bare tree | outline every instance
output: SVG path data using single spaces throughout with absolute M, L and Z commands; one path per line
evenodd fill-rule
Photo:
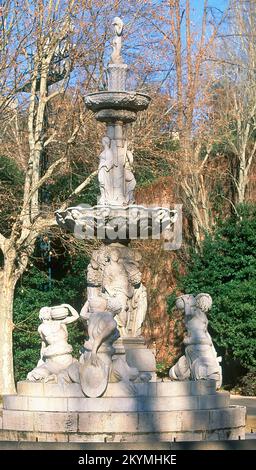
M 56 225 L 53 205 L 45 209 L 40 202 L 39 194 L 46 183 L 53 180 L 62 173 L 70 171 L 70 153 L 76 151 L 76 139 L 80 138 L 80 146 L 88 137 L 89 131 L 94 136 L 97 131 L 89 116 L 83 110 L 81 88 L 94 89 L 104 80 L 103 70 L 105 43 L 110 37 L 113 8 L 103 0 L 70 0 L 66 2 L 37 0 L 15 1 L 10 0 L 4 11 L 0 11 L 4 19 L 5 31 L 2 35 L 1 48 L 2 52 L 1 83 L 1 107 L 6 110 L 8 117 L 5 125 L 1 127 L 2 147 L 9 158 L 14 159 L 24 173 L 23 196 L 21 201 L 10 190 L 2 193 L 1 202 L 8 196 L 14 210 L 8 220 L 7 228 L 2 226 L 0 236 L 0 249 L 3 261 L 0 271 L 0 297 L 1 307 L 0 338 L 0 394 L 14 393 L 15 389 L 13 373 L 12 331 L 15 326 L 13 322 L 13 302 L 16 284 L 28 266 L 29 260 L 34 250 L 38 236 Z M 87 165 L 91 172 L 77 187 L 71 189 L 69 194 L 61 205 L 61 209 L 67 207 L 71 200 L 87 187 L 96 174 L 91 163 Z M 131 2 L 131 10 L 136 12 L 144 2 L 139 2 L 138 6 Z M 118 7 L 129 15 L 129 7 L 120 3 Z M 46 152 L 48 163 L 42 172 L 42 160 Z M 10 70 L 16 71 L 11 77 L 7 72 L 7 64 Z M 5 38 L 13 35 L 12 46 Z M 73 71 L 73 85 L 70 84 L 71 71 Z M 96 161 L 95 149 L 93 153 L 91 161 Z M 75 70 L 80 71 L 75 76 Z M 89 130 L 86 135 L 86 125 Z
M 219 107 L 218 112 L 220 123 L 219 128 L 221 132 L 220 139 L 225 142 L 226 151 L 229 156 L 230 164 L 230 175 L 232 179 L 234 192 L 233 207 L 245 201 L 250 172 L 256 153 L 255 133 L 256 129 L 256 83 L 255 79 L 256 61 L 256 41 L 255 37 L 256 19 L 256 1 L 250 0 L 237 2 L 230 0 L 229 29 L 221 38 L 218 60 L 220 64 L 219 73 L 219 87 L 220 98 L 218 102 Z
M 167 111 L 175 140 L 179 143 L 176 153 L 176 172 L 178 176 L 176 190 L 183 200 L 191 221 L 191 234 L 195 244 L 199 247 L 205 232 L 211 230 L 212 225 L 211 208 L 208 188 L 211 177 L 208 165 L 214 138 L 214 130 L 209 127 L 209 115 L 211 111 L 212 87 L 215 82 L 214 74 L 216 65 L 208 60 L 216 46 L 217 36 L 225 17 L 225 12 L 219 12 L 218 16 L 213 18 L 208 0 L 204 0 L 202 10 L 195 20 L 192 11 L 192 5 L 190 0 L 170 0 L 166 2 L 159 2 L 151 19 L 152 27 L 156 29 L 165 46 L 166 54 L 165 59 L 169 66 L 169 73 L 164 75 L 165 87 L 169 93 L 169 105 Z
M 28 266 L 29 258 L 33 252 L 38 235 L 56 223 L 53 213 L 46 214 L 41 211 L 38 197 L 40 188 L 51 178 L 55 176 L 63 165 L 67 162 L 69 149 L 74 141 L 79 130 L 80 122 L 76 121 L 70 130 L 62 149 L 61 155 L 52 159 L 44 174 L 41 174 L 40 165 L 42 154 L 53 142 L 56 136 L 56 128 L 45 129 L 45 119 L 47 106 L 59 96 L 63 95 L 70 76 L 72 65 L 72 59 L 70 51 L 70 38 L 74 32 L 74 25 L 72 21 L 75 17 L 77 7 L 79 2 L 69 1 L 68 6 L 64 8 L 58 1 L 51 1 L 47 5 L 41 2 L 30 2 L 31 10 L 27 9 L 30 3 L 26 2 L 26 10 L 20 10 L 19 29 L 30 23 L 33 14 L 33 32 L 30 36 L 30 45 L 19 50 L 19 57 L 23 57 L 22 68 L 26 67 L 27 76 L 23 75 L 23 83 L 16 92 L 27 93 L 29 104 L 27 114 L 28 144 L 28 155 L 23 190 L 23 198 L 20 209 L 18 207 L 15 214 L 12 218 L 12 224 L 9 235 L 0 232 L 0 247 L 3 257 L 3 264 L 0 270 L 0 296 L 1 310 L 0 333 L 0 394 L 14 393 L 15 389 L 13 371 L 12 334 L 13 326 L 13 301 L 16 284 L 20 277 Z M 92 174 L 72 192 L 71 197 L 82 191 L 90 181 L 94 174 Z M 70 201 L 68 197 L 63 207 Z M 56 77 L 59 72 L 62 76 Z M 49 89 L 52 84 L 54 89 Z

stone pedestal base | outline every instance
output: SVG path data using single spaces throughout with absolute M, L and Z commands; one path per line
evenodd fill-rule
M 215 392 L 215 381 L 179 382 L 164 381 L 166 382 L 156 382 L 128 384 L 121 382 L 109 385 L 106 394 L 100 398 L 85 398 L 78 384 L 70 384 L 61 389 L 60 385 L 25 382 L 18 383 L 18 395 L 4 397 L 3 402 L 2 421 L 0 417 L 0 440 L 7 440 L 77 442 L 135 442 L 168 441 L 189 441 L 239 439 L 244 439 L 245 421 L 245 407 L 229 406 L 229 393 Z
M 156 381 L 156 364 L 155 355 L 152 349 L 147 348 L 144 338 L 142 336 L 138 337 L 123 337 L 118 339 L 115 343 L 115 356 L 123 356 L 127 362 L 129 366 L 133 368 L 137 368 L 141 372 L 147 372 L 151 374 L 152 380 Z

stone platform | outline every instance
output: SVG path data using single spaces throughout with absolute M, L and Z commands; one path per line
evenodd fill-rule
M 6 440 L 68 442 L 121 442 L 186 441 L 244 439 L 245 427 L 245 407 L 229 405 L 229 394 L 225 392 L 216 392 L 214 380 L 194 382 L 190 381 L 182 382 L 161 381 L 145 383 L 126 384 L 121 382 L 109 384 L 104 397 L 94 399 L 84 397 L 78 384 L 69 384 L 63 388 L 58 385 L 26 382 L 18 382 L 18 395 L 4 396 L 3 401 L 2 421 L 0 417 L 0 440 Z

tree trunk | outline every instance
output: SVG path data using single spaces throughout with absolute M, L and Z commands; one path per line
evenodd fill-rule
M 17 280 L 14 274 L 14 262 L 6 260 L 2 278 L 2 283 L 0 287 L 0 304 L 1 308 L 0 327 L 0 395 L 11 394 L 15 394 L 16 392 L 14 380 L 13 365 L 13 349 L 12 347 L 13 343 L 12 339 L 13 325 L 13 304 L 15 287 Z
M 248 179 L 244 163 L 240 163 L 240 167 L 238 171 L 238 176 L 236 188 L 236 192 L 235 203 L 236 205 L 245 203 L 245 198 L 246 190 L 248 183 Z

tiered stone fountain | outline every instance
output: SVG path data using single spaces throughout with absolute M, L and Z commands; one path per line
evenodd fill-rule
M 111 62 L 108 67 L 108 90 L 89 94 L 85 99 L 86 106 L 95 113 L 96 119 L 106 123 L 107 129 L 99 164 L 99 181 L 101 194 L 98 205 L 92 208 L 84 205 L 69 208 L 64 212 L 57 212 L 57 222 L 62 228 L 72 231 L 78 238 L 95 237 L 102 239 L 102 246 L 93 252 L 87 275 L 87 300 L 80 314 L 80 319 L 84 322 L 87 336 L 78 362 L 72 356 L 72 349 L 68 342 L 66 324 L 76 321 L 79 315 L 71 306 L 64 304 L 60 306 L 41 309 L 39 332 L 42 339 L 41 357 L 36 367 L 28 373 L 28 380 L 18 383 L 16 396 L 4 396 L 1 435 L 3 440 L 95 442 L 135 442 L 180 440 L 231 439 L 244 438 L 245 408 L 229 406 L 229 394 L 216 392 L 216 384 L 220 379 L 220 369 L 211 340 L 205 328 L 201 332 L 199 323 L 206 323 L 203 308 L 193 297 L 179 299 L 178 308 L 182 304 L 186 314 L 189 303 L 189 319 L 193 316 L 192 311 L 201 318 L 188 324 L 186 354 L 170 372 L 171 379 L 157 380 L 154 352 L 146 347 L 141 329 L 147 310 L 146 288 L 142 283 L 139 267 L 140 255 L 130 247 L 130 239 L 157 236 L 166 229 L 170 231 L 177 217 L 176 211 L 161 207 L 149 208 L 136 205 L 133 194 L 136 182 L 132 170 L 133 157 L 128 141 L 128 126 L 136 120 L 137 113 L 146 109 L 151 101 L 148 95 L 126 90 L 127 65 L 123 63 L 121 52 L 123 24 L 119 18 L 114 18 L 115 33 Z

